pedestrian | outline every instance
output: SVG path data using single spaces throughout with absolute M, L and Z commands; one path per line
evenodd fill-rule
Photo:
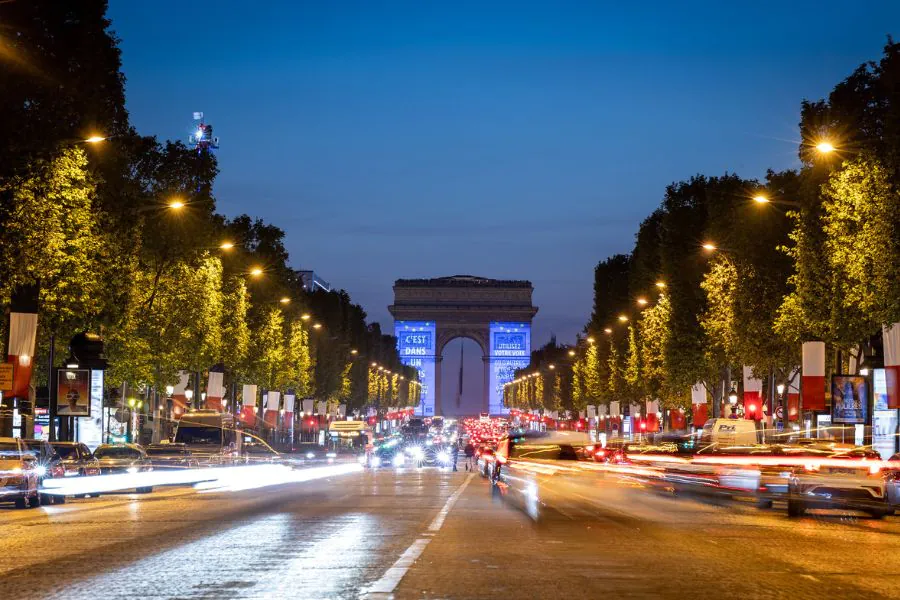
M 464 449 L 464 453 L 466 457 L 466 471 L 474 470 L 473 459 L 474 459 L 475 451 L 474 445 L 469 441 L 466 445 Z
M 459 444 L 456 442 L 452 444 L 452 468 L 453 472 L 458 472 L 457 466 L 457 462 L 459 451 Z

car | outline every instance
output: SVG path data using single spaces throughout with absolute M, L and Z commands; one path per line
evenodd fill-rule
M 377 447 L 367 455 L 365 466 L 369 468 L 377 469 L 383 467 L 403 467 L 414 463 L 415 457 L 408 458 L 401 445 L 395 441 L 391 441 Z
M 62 464 L 62 459 L 47 440 L 30 439 L 28 440 L 22 440 L 26 446 L 37 458 L 37 469 L 39 476 L 39 487 L 43 487 L 43 483 L 45 479 L 62 478 L 65 474 L 65 469 Z M 49 494 L 41 492 L 41 503 L 46 505 L 53 504 L 61 504 L 65 502 L 65 496 L 61 495 Z
M 267 444 L 263 442 L 246 442 L 241 446 L 241 451 L 244 461 L 248 463 L 270 463 L 280 461 L 281 455 Z
M 102 444 L 95 450 L 94 455 L 99 462 L 101 475 L 130 473 L 134 474 L 153 470 L 152 462 L 142 447 L 136 444 Z M 148 493 L 152 491 L 152 486 L 140 486 L 135 488 L 137 493 Z
M 199 462 L 192 454 L 185 444 L 171 443 L 165 444 L 150 444 L 144 448 L 154 470 L 179 470 L 195 468 L 199 468 Z
M 583 448 L 593 445 L 586 433 L 580 432 L 548 432 L 527 431 L 508 434 L 501 439 L 495 452 L 495 461 L 490 480 L 494 496 L 517 505 L 530 517 L 536 521 L 547 519 L 550 515 L 566 513 L 570 507 L 579 509 L 592 505 L 596 481 L 592 470 L 577 467 L 578 463 L 589 464 L 584 458 Z
M 883 468 L 878 453 L 870 449 L 862 448 L 832 450 L 831 448 L 813 446 L 805 447 L 803 455 L 804 465 L 793 469 L 789 481 L 787 500 L 787 512 L 790 517 L 802 516 L 808 509 L 825 508 L 839 508 L 864 512 L 877 519 L 893 513 L 895 508 L 889 503 L 889 494 L 891 473 Z
M 64 477 L 87 476 L 95 476 L 100 474 L 100 465 L 98 460 L 92 453 L 86 444 L 78 442 L 60 441 L 49 442 L 51 446 L 60 457 Z M 99 494 L 91 494 L 89 495 L 96 498 Z M 74 497 L 85 497 L 81 494 Z
M 18 509 L 39 507 L 41 502 L 39 490 L 39 481 L 40 477 L 38 459 L 20 438 L 1 437 L 0 442 L 0 501 L 12 501 Z

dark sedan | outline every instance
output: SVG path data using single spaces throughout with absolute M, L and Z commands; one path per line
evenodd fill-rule
M 134 474 L 153 470 L 152 462 L 142 447 L 135 444 L 103 444 L 95 450 L 94 455 L 99 461 L 101 475 L 130 473 Z M 152 491 L 152 486 L 135 487 L 138 493 L 148 493 Z
M 168 444 L 152 444 L 145 447 L 145 451 L 150 460 L 152 466 L 154 470 L 181 470 L 199 467 L 199 462 L 192 454 L 185 444 L 172 443 Z
M 42 440 L 32 439 L 22 440 L 26 447 L 37 457 L 36 471 L 39 477 L 39 485 L 43 487 L 43 483 L 46 479 L 61 478 L 65 476 L 65 470 L 60 456 L 47 440 Z M 41 503 L 47 505 L 53 503 L 61 504 L 65 502 L 65 496 L 41 493 Z

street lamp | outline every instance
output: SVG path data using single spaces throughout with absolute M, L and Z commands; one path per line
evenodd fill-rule
M 352 354 L 350 355 L 356 355 L 358 354 L 358 350 L 354 349 L 351 349 L 350 353 Z
M 815 147 L 817 151 L 823 154 L 828 154 L 835 151 L 837 149 L 830 142 L 826 141 L 820 141 Z
M 753 197 L 754 201 L 761 204 L 765 204 L 770 202 L 770 199 L 764 195 L 760 194 Z
M 667 285 L 665 282 L 661 281 L 657 281 L 655 284 L 656 287 L 660 289 L 664 289 L 668 286 Z
M 606 335 L 611 335 L 613 332 L 612 328 L 607 327 L 607 328 L 604 329 L 604 333 L 608 334 Z
M 165 391 L 167 395 L 168 396 L 172 396 L 174 393 L 174 386 L 170 385 L 165 386 Z
M 105 141 L 107 138 L 103 136 L 97 135 L 95 134 L 85 139 L 84 142 L 88 143 L 93 144 L 99 143 Z
M 574 357 L 576 354 L 576 352 L 575 351 L 570 349 L 568 352 L 568 354 L 570 357 Z
M 708 252 L 712 252 L 718 249 L 715 245 L 709 242 L 702 244 L 703 249 Z
M 283 297 L 278 301 L 282 304 L 289 304 L 291 301 L 292 300 L 288 297 Z
M 234 248 L 234 244 L 231 242 L 226 241 L 220 244 L 219 248 L 223 250 L 230 250 Z
M 173 199 L 168 204 L 168 208 L 175 210 L 179 210 L 185 207 L 185 203 L 179 199 Z
M 648 300 L 645 298 L 641 297 L 637 299 L 637 304 L 641 306 L 645 306 L 648 304 Z
M 555 364 L 550 364 L 549 367 L 550 370 L 555 370 Z
M 733 384 L 732 387 L 729 393 L 728 398 L 730 404 L 735 405 L 737 402 L 738 398 L 737 391 L 734 386 Z
M 626 322 L 629 320 L 627 316 L 625 315 L 619 315 L 618 318 L 619 322 L 625 323 Z
M 588 336 L 586 341 L 590 344 L 596 343 L 595 342 L 595 338 Z
M 252 277 L 257 277 L 262 276 L 263 272 L 262 268 L 258 267 L 253 267 L 249 273 Z
M 311 317 L 311 315 L 307 313 L 305 313 L 301 315 L 301 319 L 304 321 L 308 321 Z

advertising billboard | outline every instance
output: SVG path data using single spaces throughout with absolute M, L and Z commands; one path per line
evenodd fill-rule
M 866 424 L 870 408 L 869 389 L 866 377 L 855 375 L 833 375 L 831 388 L 832 396 L 832 423 L 837 424 Z
M 434 416 L 435 405 L 436 327 L 435 322 L 423 321 L 395 321 L 394 335 L 397 339 L 397 347 L 401 362 L 405 365 L 415 367 L 418 371 L 418 378 L 421 385 L 421 400 L 414 413 L 420 416 Z
M 57 371 L 58 383 L 56 402 L 56 415 L 61 416 L 74 416 L 79 417 L 90 416 L 90 371 L 86 369 L 67 369 Z
M 514 379 L 515 370 L 527 367 L 530 361 L 530 325 L 525 323 L 491 322 L 489 326 L 490 352 L 489 387 L 489 401 L 488 409 L 490 414 L 497 415 L 505 414 L 509 411 L 503 406 L 503 386 Z

